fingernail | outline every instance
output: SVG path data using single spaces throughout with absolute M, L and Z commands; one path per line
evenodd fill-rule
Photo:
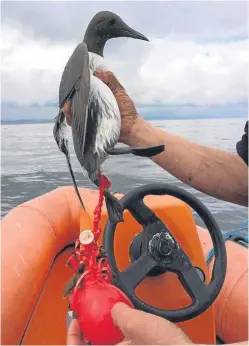
M 77 317 L 74 311 L 71 310 L 67 312 L 66 319 L 66 325 L 67 331 L 73 319 L 75 319 Z

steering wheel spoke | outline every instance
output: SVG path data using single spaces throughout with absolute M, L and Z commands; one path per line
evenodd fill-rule
M 201 279 L 195 267 L 191 265 L 191 266 L 186 268 L 182 271 L 178 273 L 178 277 L 182 285 L 193 301 L 195 304 L 196 300 L 198 302 L 206 301 L 208 298 L 208 286 L 205 285 Z
M 119 274 L 120 282 L 121 280 L 122 284 L 133 291 L 152 269 L 158 265 L 156 261 L 147 253 L 146 253 L 141 256 L 134 262 L 125 270 Z
M 151 209 L 146 206 L 142 199 L 140 200 L 139 200 L 134 203 L 130 204 L 127 208 L 138 223 L 142 225 L 146 225 L 158 219 L 155 214 Z

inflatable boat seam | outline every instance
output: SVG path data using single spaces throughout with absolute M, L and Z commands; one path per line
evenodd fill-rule
M 26 333 L 29 326 L 29 324 L 32 318 L 36 308 L 41 298 L 42 293 L 46 284 L 53 267 L 56 260 L 58 256 L 59 256 L 66 250 L 71 247 L 73 248 L 74 246 L 74 244 L 68 244 L 68 245 L 64 247 L 55 255 L 52 263 L 45 276 L 45 278 L 38 295 L 32 310 L 27 321 L 27 324 L 25 325 L 23 333 L 21 337 L 20 344 L 21 345 L 25 336 Z
M 57 235 L 54 224 L 52 222 L 43 212 L 36 208 L 28 205 L 22 205 L 18 207 L 18 209 L 21 208 L 27 208 L 32 209 L 36 211 L 44 217 L 48 222 L 51 226 L 56 239 L 56 244 L 57 242 Z

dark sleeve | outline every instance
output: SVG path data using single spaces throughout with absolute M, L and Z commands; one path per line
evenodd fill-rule
M 247 165 L 248 165 L 248 122 L 247 120 L 244 131 L 245 132 L 242 137 L 240 141 L 237 143 L 236 147 L 238 155 L 242 158 Z

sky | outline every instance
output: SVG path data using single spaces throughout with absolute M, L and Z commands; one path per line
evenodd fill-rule
M 247 72 L 249 60 L 248 49 L 248 14 L 247 1 L 170 1 L 160 2 L 138 1 L 92 2 L 80 1 L 1 1 L 2 61 L 1 67 L 2 95 L 2 120 L 29 119 L 53 119 L 57 113 L 59 83 L 64 67 L 77 44 L 82 41 L 87 26 L 94 14 L 102 10 L 108 10 L 117 13 L 129 25 L 149 38 L 150 42 L 123 38 L 113 39 L 107 42 L 104 53 L 108 65 L 118 78 L 134 101 L 141 115 L 178 117 L 203 116 L 211 117 L 218 116 L 247 116 Z

